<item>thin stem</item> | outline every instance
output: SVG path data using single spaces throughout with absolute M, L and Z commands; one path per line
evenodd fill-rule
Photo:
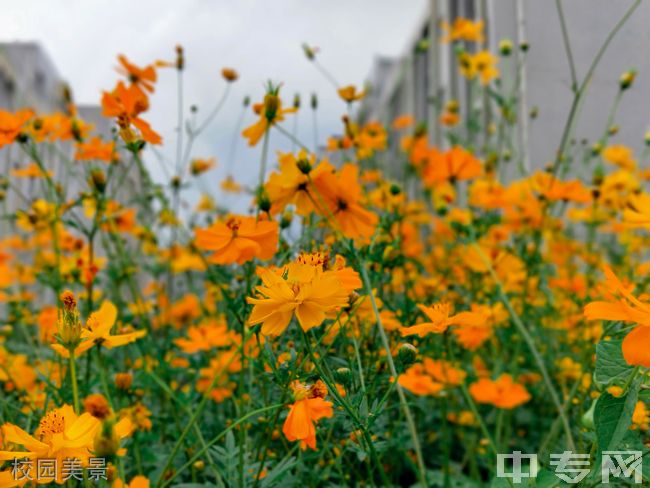
M 78 389 L 77 380 L 76 369 L 75 358 L 73 350 L 69 350 L 69 363 L 71 382 L 72 386 L 73 398 L 74 407 L 77 414 L 80 414 L 80 406 Z
M 156 485 L 162 488 L 169 486 L 176 477 L 190 467 L 197 460 L 213 445 L 217 442 L 229 432 L 250 418 L 268 411 L 280 408 L 284 404 L 275 404 L 275 405 L 264 407 L 250 412 L 238 419 L 212 439 L 207 442 L 204 447 L 200 449 L 183 465 L 177 470 L 166 480 L 161 485 L 162 477 Z
M 367 427 L 361 420 L 358 414 L 354 410 L 346 399 L 340 395 L 334 383 L 325 372 L 321 363 L 314 353 L 310 342 L 306 332 L 302 331 L 304 343 L 310 358 L 321 378 L 328 388 L 328 390 L 351 418 L 355 424 L 361 431 L 370 452 L 370 457 L 377 467 L 383 482 L 386 486 L 390 485 L 385 472 L 375 448 Z
M 636 0 L 627 11 L 610 32 L 594 58 L 583 80 L 578 89 L 574 91 L 574 97 L 569 114 L 563 132 L 560 143 L 553 166 L 552 174 L 556 175 L 559 167 L 563 159 L 566 148 L 576 117 L 579 104 L 587 89 L 595 71 L 602 57 L 606 51 L 614 37 L 627 21 L 640 4 L 642 0 Z
M 396 388 L 401 406 L 405 417 L 412 440 L 417 462 L 419 479 L 422 487 L 428 486 L 426 476 L 426 470 L 423 458 L 417 430 L 414 419 L 407 402 L 403 389 L 399 383 L 396 383 Z M 360 260 L 357 254 L 357 258 L 360 262 L 360 270 L 363 282 L 370 299 L 370 301 L 377 324 L 377 327 L 381 340 L 386 352 L 386 356 L 390 372 L 393 377 L 397 379 L 398 373 L 393 360 L 389 341 L 387 337 L 373 292 L 372 285 L 366 269 L 365 263 Z
M 561 2 L 561 0 L 556 0 L 556 6 L 560 22 L 563 40 L 566 53 L 569 64 L 572 83 L 571 87 L 574 92 L 577 90 L 578 86 L 577 76 L 576 71 L 575 64 L 570 43 L 564 14 Z
M 511 317 L 513 322 L 527 344 L 542 375 L 543 379 L 552 401 L 562 422 L 567 440 L 567 444 L 571 450 L 575 450 L 575 445 L 568 420 L 556 391 L 554 387 L 542 356 L 537 347 L 533 338 L 514 309 L 508 297 L 504 292 L 502 284 L 491 263 L 483 251 L 477 243 L 473 241 L 472 246 L 488 269 L 489 273 L 496 284 L 500 299 L 506 308 Z

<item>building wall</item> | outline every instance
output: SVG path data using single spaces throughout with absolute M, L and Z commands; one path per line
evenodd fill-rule
M 30 108 L 41 114 L 50 114 L 63 111 L 66 103 L 63 95 L 65 83 L 44 49 L 38 43 L 21 42 L 17 43 L 0 43 L 0 110 L 14 111 L 24 108 Z M 74 198 L 82 191 L 87 190 L 82 163 L 73 161 L 74 148 L 72 142 L 45 143 L 39 146 L 42 153 L 44 165 L 53 172 L 57 181 L 64 181 L 67 189 L 66 198 Z M 28 179 L 11 178 L 11 169 L 18 167 L 23 167 L 30 162 L 29 157 L 14 145 L 0 149 L 0 173 L 9 178 L 13 187 L 7 192 L 6 209 L 10 214 L 29 205 L 25 200 L 29 201 L 42 195 L 41 182 Z M 113 122 L 109 119 L 102 117 L 100 105 L 77 105 L 78 116 L 86 122 L 94 125 L 93 135 L 98 135 L 109 141 L 113 136 L 112 130 Z M 140 177 L 135 165 L 131 165 L 127 176 L 119 188 L 109 188 L 110 197 L 119 201 L 126 202 L 140 190 Z M 0 223 L 0 238 L 9 234 L 13 230 L 9 221 L 2 219 Z M 121 154 L 124 164 L 130 164 L 130 159 L 127 154 Z

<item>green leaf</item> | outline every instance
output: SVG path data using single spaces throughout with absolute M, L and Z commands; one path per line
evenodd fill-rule
M 632 421 L 632 416 L 638 397 L 638 381 L 635 381 L 635 387 L 629 389 L 626 395 L 619 397 L 615 397 L 608 393 L 601 395 L 597 402 L 594 414 L 594 420 L 599 449 L 601 452 L 607 450 L 616 450 L 628 431 Z
M 596 351 L 596 361 L 594 377 L 596 383 L 602 386 L 608 386 L 614 384 L 624 384 L 634 369 L 635 368 L 627 364 L 623 356 L 621 345 L 623 341 L 617 340 L 601 341 L 597 344 Z

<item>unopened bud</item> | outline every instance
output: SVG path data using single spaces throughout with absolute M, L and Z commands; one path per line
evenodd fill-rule
M 352 374 L 350 369 L 346 367 L 340 367 L 335 372 L 335 380 L 342 385 L 347 386 L 351 383 L 352 379 Z
M 106 188 L 106 177 L 104 173 L 101 169 L 97 168 L 93 168 L 90 173 L 89 183 L 90 187 L 99 193 L 103 194 Z
M 510 55 L 513 49 L 513 44 L 511 40 L 509 39 L 502 39 L 499 43 L 499 51 L 502 56 L 506 56 Z
M 637 72 L 633 69 L 627 71 L 622 74 L 619 80 L 619 87 L 621 91 L 627 90 L 629 88 L 633 85 Z
M 302 173 L 306 175 L 310 173 L 312 169 L 312 167 L 310 161 L 306 158 L 302 158 L 298 160 L 296 164 L 298 168 L 301 172 Z
M 256 202 L 259 208 L 263 212 L 269 212 L 271 208 L 271 202 L 269 197 L 265 189 L 262 187 L 258 190 L 257 195 Z
M 116 373 L 114 379 L 116 387 L 121 390 L 128 390 L 132 387 L 133 377 L 131 373 Z
M 400 346 L 398 353 L 398 358 L 401 363 L 404 367 L 408 367 L 415 362 L 418 352 L 416 347 L 409 343 L 405 343 Z
M 120 439 L 115 430 L 115 422 L 111 419 L 105 419 L 102 423 L 100 430 L 97 433 L 94 440 L 94 456 L 107 458 L 115 456 L 119 450 L 120 444 Z
M 239 75 L 238 75 L 237 71 L 231 68 L 223 68 L 221 72 L 224 79 L 229 82 L 233 82 L 237 80 Z
M 57 322 L 57 335 L 59 343 L 70 350 L 74 349 L 80 342 L 81 332 L 82 327 L 77 306 L 76 300 L 72 292 L 66 290 L 61 294 L 60 298 L 62 306 Z

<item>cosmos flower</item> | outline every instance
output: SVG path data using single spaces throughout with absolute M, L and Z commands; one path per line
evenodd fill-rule
M 512 409 L 525 403 L 531 399 L 530 395 L 523 385 L 514 382 L 510 374 L 502 374 L 495 381 L 488 378 L 482 378 L 470 385 L 469 392 L 477 403 L 487 403 L 503 409 Z
M 315 384 L 308 386 L 296 381 L 292 384 L 292 388 L 294 396 L 294 402 L 290 407 L 289 413 L 283 425 L 282 431 L 288 441 L 299 441 L 301 449 L 305 450 L 308 447 L 316 451 L 316 429 L 315 424 L 323 418 L 329 418 L 333 417 L 333 404 L 325 399 L 328 393 L 327 388 L 319 379 Z
M 55 476 L 44 476 L 38 481 L 43 484 L 55 481 L 62 483 L 63 458 L 75 458 L 85 462 L 90 455 L 95 436 L 100 426 L 100 421 L 87 412 L 77 417 L 71 405 L 66 405 L 50 411 L 41 419 L 34 436 L 32 436 L 16 425 L 7 423 L 2 426 L 3 441 L 25 448 L 20 451 L 0 451 L 0 462 L 20 458 L 25 458 L 35 461 L 39 459 L 57 459 L 58 471 Z
M 231 216 L 225 222 L 217 221 L 207 228 L 203 229 L 196 229 L 196 247 L 213 253 L 208 257 L 208 261 L 215 264 L 230 264 L 234 263 L 241 264 L 251 260 L 256 257 L 262 260 L 270 259 L 275 254 L 278 243 L 278 225 L 276 221 L 258 220 L 254 217 L 242 216 Z

